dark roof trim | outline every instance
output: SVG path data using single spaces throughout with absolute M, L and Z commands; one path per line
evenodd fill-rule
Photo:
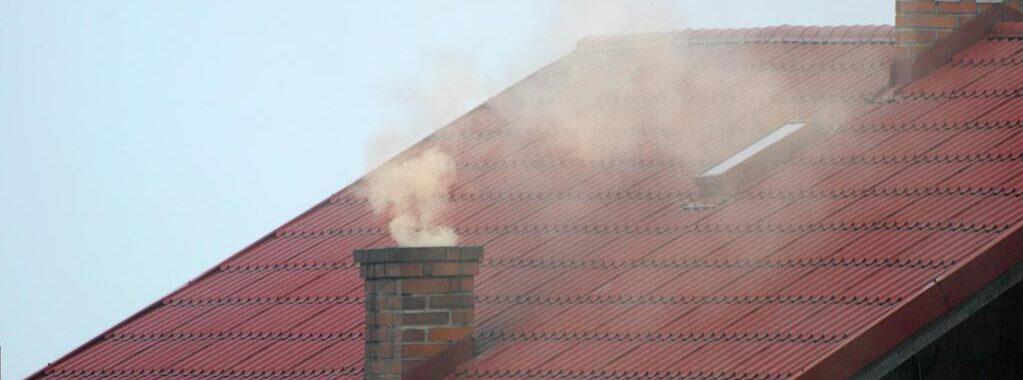
M 657 46 L 678 45 L 765 43 L 869 44 L 894 44 L 894 27 L 890 25 L 863 25 L 820 27 L 816 26 L 800 26 L 782 25 L 772 27 L 733 29 L 694 29 L 666 32 L 619 35 L 600 35 L 587 37 L 579 41 L 576 50 L 583 51 L 651 47 Z
M 929 74 L 949 63 L 955 55 L 987 37 L 999 22 L 1023 20 L 1023 14 L 1000 4 L 996 4 L 986 11 L 969 21 L 965 25 L 944 37 L 929 48 L 914 58 L 910 59 L 898 56 L 892 66 L 892 73 L 891 77 L 893 85 L 903 85 L 908 84 Z
M 974 296 L 984 296 L 982 290 L 1023 262 L 1023 221 L 1003 232 L 990 243 L 978 250 L 972 255 L 963 259 L 960 264 L 934 279 L 904 304 L 890 312 L 877 322 L 809 367 L 797 378 L 804 379 L 819 379 L 848 378 L 860 372 L 930 324 L 934 323 L 944 316 L 955 313 L 960 304 L 966 309 Z
M 893 370 L 925 348 L 962 322 L 1000 296 L 1006 291 L 1023 281 L 1023 262 L 1013 267 L 979 292 L 904 341 L 884 356 L 868 366 L 854 378 L 860 380 L 881 378 Z

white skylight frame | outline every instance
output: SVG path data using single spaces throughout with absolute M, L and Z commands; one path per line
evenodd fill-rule
M 766 149 L 807 126 L 807 122 L 794 122 L 789 123 L 774 131 L 732 156 L 703 173 L 703 176 L 718 176 L 726 173 L 745 162 Z
M 800 150 L 816 141 L 826 134 L 826 130 L 806 121 L 791 121 L 716 165 L 694 179 L 703 197 L 710 198 L 730 197 L 758 181 Z

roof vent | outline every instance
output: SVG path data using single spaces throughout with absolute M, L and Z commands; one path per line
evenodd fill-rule
M 751 145 L 708 170 L 696 178 L 696 182 L 701 192 L 703 197 L 727 197 L 733 195 L 759 179 L 804 147 L 815 141 L 823 135 L 821 128 L 816 128 L 806 122 L 790 122 L 757 141 Z

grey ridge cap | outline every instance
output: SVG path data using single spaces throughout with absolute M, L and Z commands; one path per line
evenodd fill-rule
M 395 247 L 389 248 L 358 250 L 354 251 L 354 258 L 357 263 L 364 264 L 396 263 L 401 262 L 411 263 L 416 262 L 479 262 L 483 257 L 483 247 Z

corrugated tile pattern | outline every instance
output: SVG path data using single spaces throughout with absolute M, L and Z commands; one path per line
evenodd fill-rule
M 493 262 L 486 269 L 495 273 L 479 285 L 484 290 L 517 289 L 511 296 L 481 297 L 481 305 L 500 304 L 482 309 L 479 338 L 487 347 L 480 357 L 460 370 L 457 377 L 504 378 L 567 377 L 606 378 L 791 378 L 900 305 L 934 278 L 947 271 L 1017 223 L 1023 214 L 1023 101 L 1023 40 L 1003 35 L 1018 26 L 1001 25 L 997 34 L 958 55 L 947 67 L 898 91 L 895 97 L 841 124 L 833 133 L 724 206 L 688 217 L 671 209 L 649 215 L 653 228 L 590 230 L 559 230 L 554 234 L 594 240 L 586 252 L 557 255 L 547 252 Z M 546 243 L 538 242 L 530 250 L 543 251 Z
M 457 228 L 462 244 L 484 246 L 487 254 L 477 281 L 478 306 L 477 335 L 485 351 L 457 374 L 462 377 L 652 376 L 741 378 L 795 373 L 904 301 L 916 288 L 1016 221 L 1023 163 L 1018 115 L 1007 108 L 1017 100 L 1010 80 L 984 80 L 988 74 L 1010 77 L 1021 42 L 1004 38 L 988 40 L 936 75 L 977 76 L 950 87 L 929 78 L 909 87 L 892 103 L 867 102 L 886 89 L 892 50 L 890 27 L 781 27 L 587 40 L 579 49 L 509 89 L 402 154 L 407 157 L 429 147 L 440 147 L 457 161 L 457 181 L 445 219 Z M 356 182 L 203 276 L 41 372 L 39 378 L 357 378 L 362 368 L 362 284 L 350 255 L 354 249 L 390 246 L 385 217 L 373 214 Z M 813 119 L 837 131 L 728 205 L 688 212 L 680 206 L 697 200 L 693 176 L 792 119 Z

